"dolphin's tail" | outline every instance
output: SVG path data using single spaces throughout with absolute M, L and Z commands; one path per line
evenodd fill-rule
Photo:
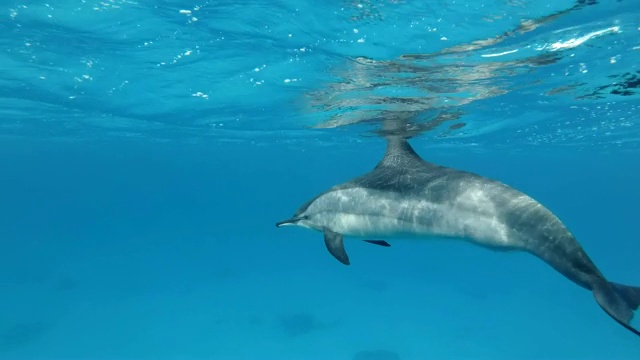
M 623 285 L 607 281 L 603 279 L 596 284 L 593 288 L 593 293 L 596 300 L 606 313 L 623 326 L 640 336 L 640 287 L 635 287 Z

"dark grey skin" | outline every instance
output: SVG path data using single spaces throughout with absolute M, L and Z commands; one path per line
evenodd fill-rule
M 600 272 L 571 233 L 553 213 L 529 196 L 500 182 L 471 173 L 441 166 L 424 161 L 412 148 L 407 141 L 399 137 L 388 137 L 386 155 L 371 172 L 323 192 L 300 207 L 291 219 L 279 222 L 275 226 L 297 225 L 323 232 L 326 246 L 330 253 L 343 264 L 349 265 L 350 261 L 343 244 L 343 236 L 358 237 L 377 245 L 390 246 L 386 241 L 369 239 L 411 238 L 426 239 L 436 237 L 464 240 L 497 250 L 517 250 L 529 252 L 544 261 L 573 282 L 592 292 L 599 305 L 616 321 L 640 337 L 638 326 L 631 323 L 640 305 L 640 288 L 609 282 Z

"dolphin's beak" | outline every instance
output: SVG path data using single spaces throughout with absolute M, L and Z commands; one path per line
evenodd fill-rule
M 301 220 L 301 218 L 292 218 L 287 220 L 281 221 L 276 223 L 276 227 L 286 226 L 289 225 L 293 225 L 297 223 L 297 222 Z

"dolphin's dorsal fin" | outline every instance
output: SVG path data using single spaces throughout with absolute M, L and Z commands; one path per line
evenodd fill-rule
M 387 145 L 386 152 L 383 158 L 376 167 L 390 166 L 397 167 L 411 166 L 410 165 L 419 163 L 424 164 L 424 160 L 418 155 L 408 142 L 407 140 L 399 136 L 387 136 Z

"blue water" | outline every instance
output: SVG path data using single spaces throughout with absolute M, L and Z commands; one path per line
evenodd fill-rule
M 42 2 L 7 0 L 0 7 L 0 359 L 317 359 L 344 360 L 483 359 L 640 359 L 640 339 L 608 317 L 588 293 L 530 254 L 496 252 L 461 242 L 400 240 L 387 249 L 356 241 L 345 242 L 352 264 L 344 267 L 327 252 L 320 233 L 299 228 L 276 229 L 273 224 L 290 216 L 303 203 L 325 189 L 371 170 L 384 153 L 388 120 L 400 121 L 414 148 L 428 161 L 496 178 L 531 195 L 561 218 L 609 280 L 640 286 L 638 218 L 640 199 L 640 9 L 638 1 L 367 1 L 132 1 L 126 0 Z

